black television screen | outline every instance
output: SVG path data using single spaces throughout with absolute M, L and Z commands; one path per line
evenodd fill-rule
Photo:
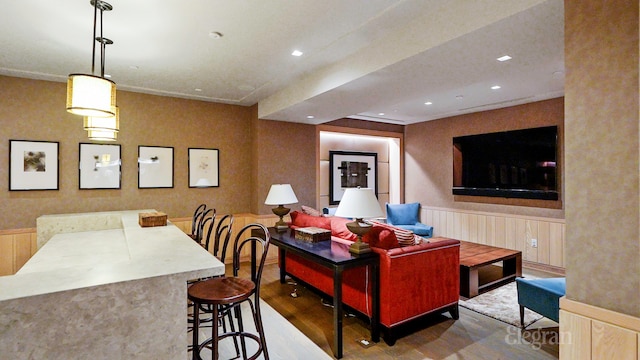
M 492 196 L 496 197 L 558 200 L 557 175 L 557 152 L 558 145 L 557 138 L 558 126 L 550 126 L 537 128 L 464 136 L 453 138 L 453 187 L 452 191 L 454 195 Z

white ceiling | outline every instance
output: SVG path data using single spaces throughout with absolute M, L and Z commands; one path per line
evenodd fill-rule
M 106 72 L 121 90 L 249 106 L 257 103 L 260 118 L 317 124 L 345 117 L 357 118 L 399 124 L 406 124 L 563 96 L 564 89 L 564 19 L 563 0 L 255 0 L 108 0 L 114 10 L 104 12 L 104 36 L 115 42 L 106 48 Z M 0 74 L 4 75 L 65 82 L 69 73 L 91 73 L 93 8 L 88 0 L 0 0 Z M 498 62 L 496 58 L 507 53 L 513 60 Z M 300 58 L 290 55 L 294 48 L 304 52 Z M 210 32 L 220 32 L 224 37 L 212 39 Z M 500 90 L 490 90 L 492 85 L 501 85 Z

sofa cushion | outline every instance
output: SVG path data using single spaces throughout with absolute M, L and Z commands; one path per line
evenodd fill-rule
M 371 230 L 364 235 L 362 241 L 369 244 L 371 247 L 375 247 L 380 248 L 387 250 L 399 247 L 398 239 L 393 231 L 384 227 L 377 225 L 373 225 Z
M 310 206 L 302 205 L 301 208 L 302 212 L 308 215 L 313 216 L 321 216 L 323 215 L 321 211 L 311 207 Z
M 332 230 L 331 218 L 324 217 L 320 216 L 313 216 L 296 211 L 289 213 L 292 220 L 291 225 L 298 227 L 316 227 L 323 228 L 328 230 Z
M 332 236 L 338 237 L 344 239 L 352 241 L 357 241 L 357 235 L 351 232 L 346 226 L 346 224 L 353 221 L 349 219 L 345 218 L 332 216 L 324 218 L 330 222 L 330 228 L 332 232 Z

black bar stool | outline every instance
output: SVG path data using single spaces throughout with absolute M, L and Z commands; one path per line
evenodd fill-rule
M 269 359 L 260 310 L 260 299 L 259 295 L 261 276 L 269 245 L 270 235 L 266 227 L 261 224 L 249 224 L 242 228 L 235 237 L 233 248 L 233 277 L 218 277 L 197 282 L 188 288 L 188 298 L 194 305 L 194 309 L 198 309 L 203 305 L 208 305 L 213 314 L 213 319 L 223 320 L 233 310 L 238 326 L 238 331 L 233 330 L 219 334 L 219 326 L 212 326 L 212 337 L 199 344 L 198 336 L 200 324 L 199 311 L 194 311 L 192 341 L 194 346 L 192 357 L 195 360 L 201 359 L 200 355 L 201 349 L 208 348 L 212 349 L 212 359 L 218 359 L 218 344 L 220 340 L 229 337 L 240 338 L 243 358 L 248 360 L 257 359 L 259 355 L 263 353 L 265 360 Z M 240 263 L 240 255 L 245 245 L 249 245 L 250 259 L 258 259 L 257 252 L 262 251 L 258 262 L 250 262 L 251 268 L 249 272 L 252 276 L 244 277 L 239 277 Z M 242 320 L 241 305 L 246 302 L 250 306 L 257 334 L 245 331 Z M 247 358 L 246 338 L 256 341 L 258 347 L 256 352 Z

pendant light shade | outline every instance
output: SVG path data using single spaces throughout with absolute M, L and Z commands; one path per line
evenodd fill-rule
M 68 78 L 67 97 L 66 110 L 74 114 L 83 116 L 102 117 L 115 117 L 116 95 L 116 84 L 112 81 L 99 76 L 83 74 L 70 74 Z
M 92 68 L 91 74 L 83 74 L 75 73 L 69 75 L 68 79 L 66 108 L 68 112 L 82 116 L 96 118 L 100 117 L 111 118 L 117 122 L 116 111 L 116 83 L 106 78 L 104 73 L 105 63 L 105 51 L 106 45 L 112 45 L 113 41 L 104 37 L 102 33 L 103 27 L 103 11 L 112 11 L 113 7 L 108 3 L 101 0 L 90 0 L 90 3 L 94 9 L 93 30 Z M 100 43 L 100 76 L 95 75 L 96 43 Z M 100 20 L 100 32 L 98 37 L 97 30 L 98 11 Z M 87 120 L 85 118 L 85 129 Z
M 88 137 L 90 140 L 101 141 L 113 141 L 117 140 L 117 136 L 118 132 L 117 131 L 99 130 L 88 130 Z
M 119 132 L 119 108 L 115 106 L 115 116 L 103 117 L 88 116 L 84 117 L 84 130 L 106 131 Z

